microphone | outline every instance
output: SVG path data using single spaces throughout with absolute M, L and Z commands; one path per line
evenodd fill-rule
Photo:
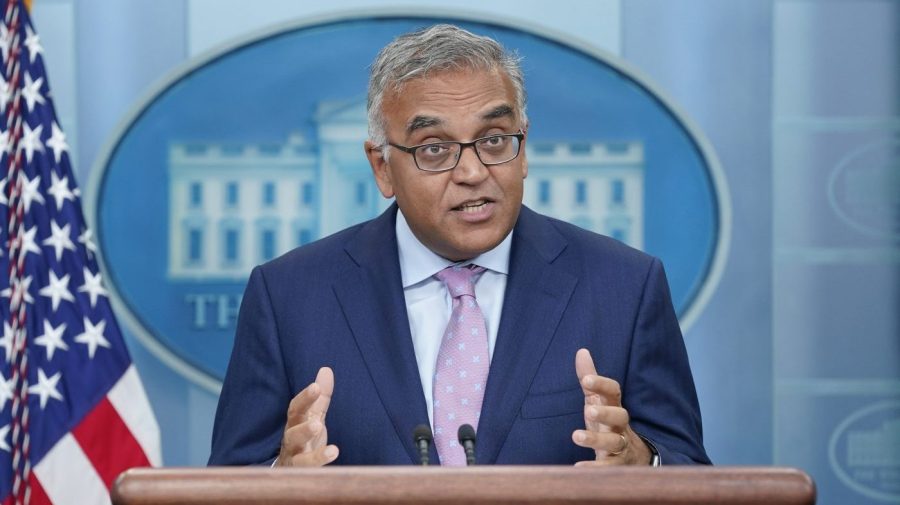
M 469 424 L 462 424 L 458 430 L 458 441 L 465 451 L 466 457 L 466 462 L 467 466 L 471 466 L 475 465 L 475 452 L 476 434 L 474 428 Z
M 413 432 L 413 438 L 419 452 L 420 462 L 422 466 L 429 466 L 429 449 L 433 439 L 431 428 L 426 424 L 421 424 L 416 426 Z

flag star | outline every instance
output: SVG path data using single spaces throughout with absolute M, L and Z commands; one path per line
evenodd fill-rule
M 26 25 L 26 38 L 24 43 L 29 52 L 30 63 L 33 63 L 37 55 L 43 52 L 43 48 L 40 44 L 40 37 L 30 28 L 32 27 Z
M 54 121 L 51 126 L 51 137 L 46 141 L 45 145 L 53 150 L 55 162 L 59 164 L 63 152 L 69 152 L 69 146 L 66 141 L 66 137 L 58 124 Z
M 6 379 L 0 372 L 0 412 L 4 409 L 7 401 L 13 399 L 14 382 L 14 378 Z
M 51 221 L 51 236 L 46 239 L 41 243 L 44 245 L 49 245 L 54 248 L 57 261 L 61 260 L 64 248 L 75 252 L 75 244 L 71 241 L 70 232 L 70 224 L 67 223 L 65 226 L 61 227 L 55 221 Z
M 46 192 L 53 196 L 56 204 L 57 210 L 61 210 L 65 200 L 70 200 L 74 201 L 74 196 L 72 192 L 69 188 L 68 177 L 63 177 L 61 180 L 54 171 L 51 171 L 51 186 Z
M 24 208 L 26 213 L 30 211 L 31 203 L 35 201 L 44 205 L 45 201 L 39 189 L 40 179 L 40 175 L 36 175 L 34 179 L 30 179 L 22 172 L 20 176 L 21 180 L 22 193 L 21 197 L 24 204 Z
M 78 239 L 77 239 L 79 243 L 83 244 L 88 252 L 89 259 L 97 250 L 96 246 L 92 240 L 92 232 L 89 228 L 85 228 L 83 232 L 79 235 Z
M 25 82 L 21 90 L 22 97 L 25 99 L 28 112 L 32 112 L 35 104 L 45 104 L 45 99 L 40 90 L 44 80 L 42 76 L 36 80 L 32 80 L 30 73 L 25 73 Z
M 6 112 L 7 107 L 10 102 L 12 98 L 12 94 L 11 89 L 8 82 L 0 76 L 0 113 Z M 7 141 L 3 147 L 8 148 L 8 141 L 9 137 L 7 134 Z
M 0 153 L 9 153 L 11 147 L 10 143 L 9 130 L 0 132 Z M 6 97 L 3 88 L 2 78 L 0 78 L 0 113 L 4 112 L 5 105 L 5 101 L 9 101 Z M 3 180 L 5 185 L 5 177 Z
M 13 33 L 9 31 L 5 23 L 0 23 L 0 50 L 2 50 L 2 56 L 4 61 L 9 59 L 9 55 L 10 47 L 12 40 L 11 41 Z
M 104 337 L 103 333 L 105 330 L 106 321 L 102 320 L 95 325 L 86 317 L 83 318 L 85 331 L 74 338 L 75 342 L 87 345 L 89 356 L 92 360 L 98 347 L 112 348 L 110 342 Z
M 34 300 L 30 293 L 30 285 L 32 282 L 32 276 L 27 276 L 27 277 L 17 282 L 12 286 L 0 291 L 0 296 L 12 299 L 11 300 L 10 305 L 15 305 L 20 304 L 24 296 L 25 302 L 33 304 Z
M 7 425 L 0 428 L 0 449 L 7 452 L 11 452 L 11 448 L 7 441 L 7 437 L 9 433 L 11 426 Z
M 43 369 L 38 368 L 38 383 L 29 387 L 28 394 L 36 394 L 40 396 L 40 403 L 41 409 L 45 408 L 48 401 L 51 397 L 57 400 L 64 400 L 61 394 L 57 389 L 57 385 L 61 377 L 61 372 L 58 372 L 49 378 L 45 375 Z
M 46 318 L 43 322 L 44 333 L 35 339 L 35 344 L 45 347 L 48 361 L 52 359 L 56 349 L 69 350 L 68 346 L 63 340 L 63 334 L 66 328 L 66 324 L 62 323 L 59 327 L 54 328 Z
M 58 278 L 54 271 L 50 269 L 48 284 L 39 290 L 39 294 L 46 297 L 51 298 L 52 308 L 55 312 L 63 299 L 72 302 L 76 300 L 68 288 L 68 284 L 70 280 L 70 274 L 65 274 L 62 278 Z
M 8 322 L 4 321 L 3 326 L 3 336 L 0 340 L 0 346 L 4 347 L 6 361 L 10 363 L 15 346 L 14 342 L 15 336 L 13 330 L 11 326 Z
M 23 133 L 19 143 L 18 150 L 20 151 L 24 150 L 27 162 L 31 163 L 35 151 L 44 152 L 44 146 L 41 139 L 43 124 L 40 124 L 32 130 L 27 122 L 23 122 Z
M 21 245 L 23 254 L 26 254 L 30 252 L 38 254 L 41 254 L 41 250 L 36 243 L 35 236 L 38 230 L 37 226 L 33 226 L 29 229 L 26 229 L 25 233 L 21 235 L 23 236 Z
M 84 284 L 78 288 L 77 292 L 85 292 L 89 294 L 92 308 L 94 307 L 99 296 L 108 296 L 108 293 L 106 289 L 102 287 L 102 277 L 100 273 L 93 274 L 87 267 L 83 267 L 84 277 Z

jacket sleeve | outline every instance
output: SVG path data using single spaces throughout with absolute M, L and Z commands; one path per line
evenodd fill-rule
M 633 344 L 623 387 L 623 405 L 629 412 L 632 428 L 651 442 L 658 452 L 661 464 L 711 464 L 703 446 L 700 409 L 683 339 L 673 306 L 664 270 L 659 260 L 654 258 L 649 269 L 633 332 Z
M 278 454 L 286 420 L 286 413 L 292 394 L 285 369 L 277 326 L 263 271 L 258 266 L 252 272 L 242 301 L 238 319 L 234 345 L 216 412 L 209 465 L 226 465 L 271 464 Z

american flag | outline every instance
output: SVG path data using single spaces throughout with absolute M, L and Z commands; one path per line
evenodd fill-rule
M 161 464 L 158 427 L 111 310 L 96 257 L 97 250 L 82 213 L 79 191 L 74 181 L 67 141 L 55 115 L 44 66 L 42 46 L 21 0 L 1 0 L 3 18 L 0 27 L 1 77 L 0 84 L 0 209 L 6 222 L 0 229 L 0 309 L 3 319 L 0 358 L 0 498 L 7 503 L 109 503 L 108 491 L 116 476 L 126 468 Z

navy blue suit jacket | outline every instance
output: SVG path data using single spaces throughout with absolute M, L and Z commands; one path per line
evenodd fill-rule
M 700 413 L 688 360 L 660 261 L 613 240 L 538 214 L 523 207 L 515 228 L 504 305 L 479 422 L 477 454 L 478 464 L 567 464 L 594 458 L 593 452 L 571 442 L 572 431 L 583 427 L 584 397 L 576 377 L 574 359 L 578 348 L 589 348 L 599 373 L 620 382 L 633 429 L 656 445 L 663 464 L 709 462 L 702 445 Z M 418 461 L 412 438 L 414 427 L 429 420 L 413 348 L 401 281 L 395 230 L 396 205 L 379 217 L 293 251 L 253 270 L 241 306 L 233 352 L 219 402 L 212 439 L 211 465 L 266 464 L 277 456 L 291 398 L 313 381 L 320 366 L 331 366 L 335 376 L 335 389 L 326 421 L 329 442 L 341 448 L 337 465 L 413 464 Z

